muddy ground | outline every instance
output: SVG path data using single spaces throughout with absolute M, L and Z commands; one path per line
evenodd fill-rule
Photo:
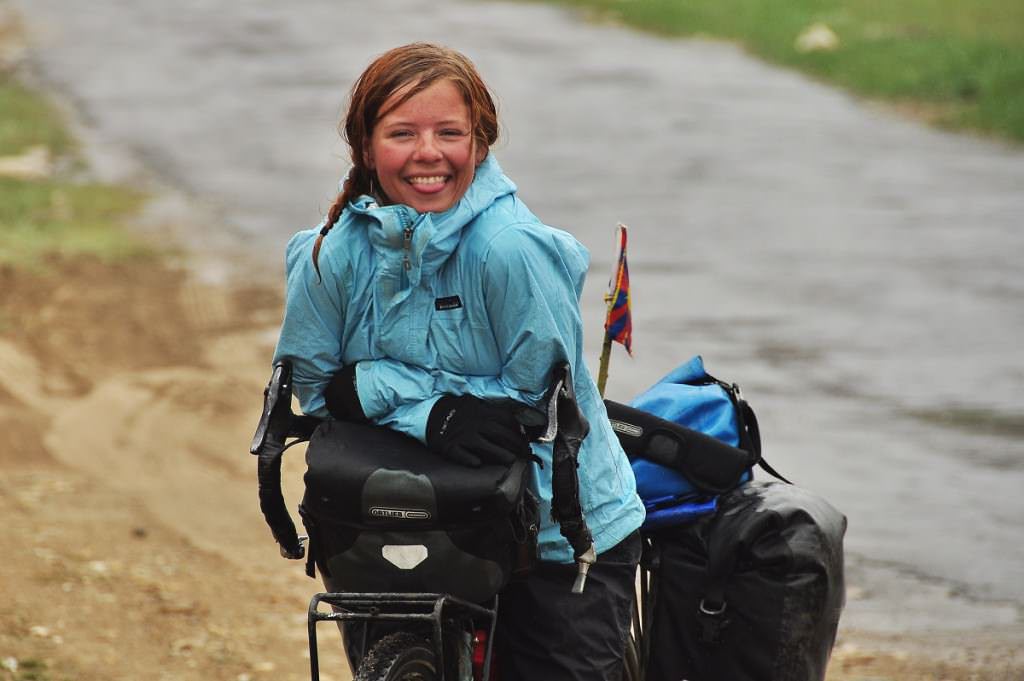
M 247 441 L 258 413 L 271 340 L 266 333 L 278 313 L 278 299 L 260 291 L 216 290 L 187 283 L 183 274 L 155 263 L 113 266 L 83 261 L 56 263 L 54 273 L 44 276 L 4 271 L 0 276 L 3 318 L 0 346 L 0 510 L 5 523 L 0 539 L 4 578 L 0 584 L 0 656 L 5 661 L 1 679 L 306 679 L 304 608 L 314 586 L 297 565 L 280 559 L 258 513 Z M 348 678 L 336 671 L 327 678 Z
M 0 504 L 3 574 L 0 589 L 0 679 L 88 681 L 126 679 L 247 681 L 308 678 L 304 620 L 306 603 L 318 584 L 303 576 L 300 565 L 280 559 L 256 507 L 254 462 L 246 450 L 258 412 L 281 301 L 275 290 L 217 288 L 192 282 L 184 272 L 156 261 L 116 265 L 78 260 L 51 262 L 50 274 L 0 270 Z M 904 639 L 844 630 L 828 676 L 832 681 L 1017 680 L 1024 676 L 1012 660 L 1015 642 L 979 631 L 974 640 Z M 334 631 L 327 631 L 323 680 L 350 678 L 337 652 Z M 290 455 L 289 504 L 298 499 L 302 456 L 296 451 Z

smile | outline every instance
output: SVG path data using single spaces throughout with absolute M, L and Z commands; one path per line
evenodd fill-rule
M 410 177 L 407 181 L 412 184 L 425 185 L 438 184 L 446 182 L 449 177 L 445 175 L 438 175 L 434 176 L 424 176 Z

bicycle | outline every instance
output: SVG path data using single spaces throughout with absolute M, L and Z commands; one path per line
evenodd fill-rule
M 360 584 L 376 585 L 374 568 L 397 575 L 408 584 L 420 585 L 416 570 L 429 560 L 444 562 L 448 555 L 470 567 L 463 573 L 456 573 L 443 583 L 451 589 L 377 590 L 317 593 L 310 601 L 307 618 L 312 681 L 320 681 L 316 626 L 322 620 L 366 625 L 356 651 L 359 659 L 354 671 L 356 681 L 485 681 L 490 678 L 499 591 L 511 566 L 494 575 L 492 566 L 447 552 L 443 539 L 427 536 L 419 544 L 379 544 L 357 556 L 348 576 Z M 298 416 L 291 412 L 291 367 L 286 363 L 276 364 L 264 394 L 264 408 L 249 452 L 258 456 L 259 505 L 284 558 L 307 559 L 307 573 L 312 576 L 313 567 L 332 569 L 328 561 L 306 550 L 307 537 L 299 537 L 285 505 L 280 486 L 281 457 L 287 448 L 299 442 L 335 438 L 352 453 L 370 451 L 380 483 L 390 476 L 401 479 L 406 502 L 409 498 L 410 481 L 425 477 L 414 468 L 428 458 L 420 451 L 400 461 L 403 449 L 423 446 L 387 429 Z M 531 410 L 522 415 L 526 426 L 538 431 L 538 440 L 553 443 L 553 515 L 573 549 L 578 568 L 574 591 L 582 591 L 596 552 L 579 503 L 576 457 L 588 426 L 575 401 L 568 364 L 554 368 L 544 414 Z M 421 497 L 416 503 L 379 504 L 367 510 L 380 519 L 401 518 L 416 528 L 432 518 Z M 527 462 L 518 460 L 507 472 L 457 467 L 456 477 L 498 475 L 493 483 L 501 494 L 509 495 L 514 483 L 525 478 Z M 321 529 L 304 509 L 325 496 L 310 493 L 310 475 L 307 471 L 307 495 L 299 509 L 308 531 L 318 533 L 311 545 L 322 553 L 332 540 L 332 533 Z M 538 518 L 529 519 L 529 502 L 516 530 L 528 536 L 519 537 L 524 553 L 530 554 L 530 532 L 534 542 Z M 375 636 L 369 631 L 385 623 L 393 630 Z M 379 462 L 388 459 L 396 468 L 385 474 Z M 330 605 L 331 612 L 320 611 L 320 604 Z M 359 468 L 346 458 L 346 469 Z M 487 582 L 473 589 L 474 580 Z M 459 588 L 469 597 L 459 597 Z

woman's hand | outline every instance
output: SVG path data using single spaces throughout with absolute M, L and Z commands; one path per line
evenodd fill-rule
M 485 464 L 509 465 L 519 458 L 529 458 L 532 454 L 527 433 L 516 414 L 523 407 L 513 400 L 487 401 L 471 395 L 445 395 L 437 401 L 430 414 L 426 430 L 427 443 L 430 449 L 455 462 L 472 467 L 478 467 Z
M 368 421 L 360 402 L 356 385 L 356 362 L 343 367 L 333 375 L 324 391 L 325 406 L 334 419 L 359 423 L 364 423 Z

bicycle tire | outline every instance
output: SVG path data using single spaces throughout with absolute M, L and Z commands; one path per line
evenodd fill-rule
M 437 681 L 438 677 L 434 652 L 429 642 L 411 632 L 396 632 L 387 635 L 374 643 L 357 670 L 354 681 Z

